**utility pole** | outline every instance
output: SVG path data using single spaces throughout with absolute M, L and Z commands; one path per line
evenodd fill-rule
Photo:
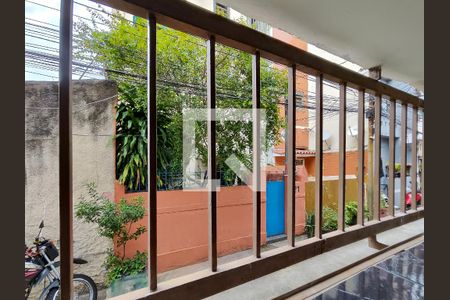
M 369 219 L 373 219 L 373 207 L 374 201 L 373 197 L 374 167 L 373 169 L 374 163 L 373 155 L 374 153 L 374 115 L 375 117 L 374 108 L 375 100 L 371 97 L 369 101 L 369 106 L 367 111 L 368 125 L 368 168 L 367 199 L 367 206 L 369 213 Z M 377 80 L 381 79 L 381 66 L 377 66 L 369 69 L 369 77 Z
M 368 173 L 367 196 L 367 205 L 369 212 L 369 219 L 373 219 L 374 213 L 374 201 L 380 201 L 380 199 L 374 199 L 374 195 L 373 191 L 374 185 L 374 144 L 374 134 L 375 104 L 375 100 L 371 98 L 369 101 L 368 118 L 369 131 L 368 148 Z M 377 241 L 376 235 L 368 236 L 368 241 L 369 247 L 374 248 L 380 250 L 388 246 Z M 369 77 L 377 80 L 381 80 L 381 66 L 377 66 L 369 69 Z

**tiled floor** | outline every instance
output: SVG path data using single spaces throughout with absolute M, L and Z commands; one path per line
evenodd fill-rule
M 404 299 L 424 299 L 424 244 L 422 243 L 414 247 L 405 250 L 363 271 L 344 281 L 312 299 L 317 300 L 336 300 L 371 299 L 378 300 L 387 299 L 391 300 Z

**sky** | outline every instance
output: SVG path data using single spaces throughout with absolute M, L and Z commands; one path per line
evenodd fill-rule
M 59 19 L 60 0 L 25 0 L 25 20 L 26 24 L 25 35 L 25 49 L 29 51 L 40 52 L 46 54 L 58 55 L 58 41 Z M 57 65 L 54 65 L 52 70 L 47 70 L 42 67 L 42 63 L 38 66 L 30 63 L 30 58 L 26 56 L 25 81 L 58 81 L 58 76 Z M 367 75 L 367 70 L 364 70 L 358 65 L 348 61 L 308 43 L 308 51 L 314 54 L 352 70 Z M 86 6 L 96 8 L 102 8 L 111 13 L 111 8 L 96 3 L 88 0 L 74 0 L 74 22 L 80 21 L 83 17 L 90 19 L 91 14 Z M 308 90 L 315 91 L 314 81 L 308 81 Z M 83 79 L 92 78 L 102 79 L 102 75 L 94 75 L 90 74 Z M 73 74 L 73 80 L 80 79 L 80 75 Z M 419 131 L 421 131 L 421 122 L 419 122 Z M 40 58 L 34 58 L 35 62 L 40 60 Z M 49 30 L 44 28 L 52 28 Z
M 59 26 L 59 16 L 60 0 L 25 0 L 25 20 L 26 24 L 25 35 L 26 50 L 38 51 L 44 53 L 57 55 L 59 46 L 57 41 Z M 314 54 L 352 70 L 367 75 L 367 70 L 363 70 L 360 66 L 339 57 L 319 48 L 311 44 L 308 44 L 308 51 Z M 58 80 L 58 72 L 54 70 L 46 70 L 30 63 L 30 59 L 26 57 L 25 80 Z M 91 14 L 86 7 L 101 8 L 111 12 L 111 8 L 88 0 L 74 0 L 74 22 L 80 21 L 83 18 L 90 18 Z M 408 84 L 397 83 L 396 87 L 410 92 Z M 49 31 L 39 26 L 51 27 L 50 36 L 48 35 Z M 93 78 L 102 78 L 102 75 L 89 75 Z M 72 79 L 79 79 L 79 75 L 74 75 Z M 43 29 L 48 34 L 42 35 Z M 240 15 L 237 11 L 232 10 L 235 14 Z M 314 86 L 310 86 L 310 90 L 314 90 Z
M 57 54 L 59 46 L 56 39 L 58 35 L 57 31 L 50 31 L 50 36 L 43 35 L 42 31 L 36 30 L 39 26 L 43 26 L 51 28 L 55 30 L 59 30 L 59 18 L 60 0 L 25 0 L 25 20 L 26 24 L 25 35 L 25 49 L 30 50 L 37 51 L 49 54 Z M 58 80 L 58 72 L 37 67 L 26 64 L 25 71 L 25 80 Z M 96 8 L 100 7 L 99 4 L 86 0 L 75 0 L 74 7 L 74 22 L 81 20 L 80 17 L 85 18 L 89 18 L 91 14 L 84 5 L 90 6 Z M 105 6 L 101 6 L 109 11 L 112 11 Z M 30 60 L 26 59 L 26 62 Z
M 59 16 L 60 0 L 25 0 L 25 15 L 27 23 L 59 29 Z M 36 50 L 36 45 L 40 45 L 39 51 L 46 53 L 51 53 L 55 54 L 59 44 L 47 40 L 30 26 L 30 24 L 26 24 L 27 26 L 25 39 L 26 45 L 26 49 L 32 50 Z M 25 76 L 26 80 L 58 80 L 58 74 L 56 71 L 46 70 L 32 66 L 28 64 L 25 70 Z M 310 51 L 315 54 L 342 65 L 355 71 L 359 71 L 360 67 L 345 60 L 331 54 L 312 45 L 308 45 Z M 74 22 L 81 19 L 78 17 L 90 18 L 90 12 L 82 5 L 87 5 L 93 7 L 102 7 L 110 11 L 110 9 L 88 0 L 76 0 L 74 4 Z

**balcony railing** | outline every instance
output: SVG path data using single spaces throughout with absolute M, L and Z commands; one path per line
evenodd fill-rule
M 375 95 L 374 183 L 374 199 L 380 199 L 379 165 L 380 161 L 380 125 L 382 96 L 390 99 L 390 165 L 394 166 L 395 111 L 396 101 L 402 104 L 401 131 L 401 199 L 405 199 L 406 189 L 406 149 L 407 112 L 408 106 L 412 106 L 412 157 L 417 157 L 417 111 L 425 109 L 423 100 L 373 79 L 354 72 L 297 48 L 186 2 L 178 0 L 97 0 L 96 2 L 148 19 L 148 150 L 149 164 L 148 168 L 149 188 L 149 288 L 128 295 L 141 299 L 156 299 L 160 298 L 183 299 L 189 293 L 189 299 L 202 298 L 269 273 L 330 250 L 424 217 L 424 186 L 422 182 L 422 207 L 417 208 L 414 200 L 410 211 L 406 211 L 405 201 L 401 201 L 400 213 L 394 212 L 394 168 L 389 169 L 389 217 L 380 218 L 380 201 L 374 201 L 374 220 L 364 223 L 364 102 L 367 95 Z M 156 117 L 156 23 L 207 39 L 207 105 L 209 110 L 208 119 L 208 172 L 213 179 L 217 178 L 215 145 L 216 137 L 214 110 L 216 106 L 215 65 L 215 46 L 219 43 L 253 54 L 253 94 L 254 122 L 253 169 L 256 174 L 260 173 L 259 114 L 256 108 L 260 108 L 260 57 L 285 65 L 289 67 L 288 96 L 288 167 L 287 230 L 288 246 L 261 254 L 261 191 L 257 188 L 253 193 L 253 243 L 254 257 L 242 260 L 232 266 L 221 269 L 217 267 L 217 213 L 216 192 L 213 188 L 209 189 L 209 245 L 210 271 L 175 284 L 157 284 L 157 223 Z M 60 61 L 60 223 L 61 245 L 61 283 L 63 299 L 71 299 L 72 283 L 72 183 L 71 116 L 72 32 L 73 0 L 61 0 Z M 298 70 L 316 77 L 316 126 L 315 183 L 315 238 L 299 242 L 295 242 L 295 116 L 296 74 Z M 322 176 L 323 154 L 322 142 L 323 114 L 323 80 L 334 81 L 340 85 L 339 174 L 338 231 L 322 235 Z M 350 87 L 359 90 L 358 127 L 358 214 L 357 225 L 345 229 L 344 220 L 345 193 L 346 105 L 346 90 Z M 412 199 L 416 198 L 417 177 L 412 175 Z M 417 174 L 417 159 L 412 159 L 411 172 Z M 254 176 L 254 185 L 258 188 L 260 176 Z

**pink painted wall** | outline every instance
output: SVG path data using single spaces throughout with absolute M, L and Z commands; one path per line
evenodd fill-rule
M 161 272 L 207 260 L 208 256 L 208 207 L 206 191 L 190 191 L 176 190 L 174 191 L 161 191 L 157 192 L 158 205 L 157 209 L 158 239 L 158 272 Z M 217 207 L 218 249 L 218 255 L 220 256 L 252 248 L 252 193 L 250 188 L 246 186 L 235 186 L 233 187 L 222 187 L 218 193 Z M 305 176 L 297 176 L 297 183 L 300 188 L 296 198 L 296 232 L 300 234 L 304 229 L 305 219 L 304 182 Z M 126 256 L 132 256 L 137 250 L 146 251 L 148 241 L 147 234 L 143 234 L 137 241 L 130 241 L 127 247 Z M 119 201 L 122 197 L 129 199 L 141 196 L 145 199 L 145 204 L 147 208 L 147 192 L 125 194 L 125 187 L 116 182 L 115 193 L 115 200 Z M 266 244 L 266 203 L 265 192 L 262 192 L 262 228 L 261 236 L 262 244 Z M 148 218 L 147 214 L 139 224 L 148 225 Z M 119 253 L 122 249 L 116 249 Z

